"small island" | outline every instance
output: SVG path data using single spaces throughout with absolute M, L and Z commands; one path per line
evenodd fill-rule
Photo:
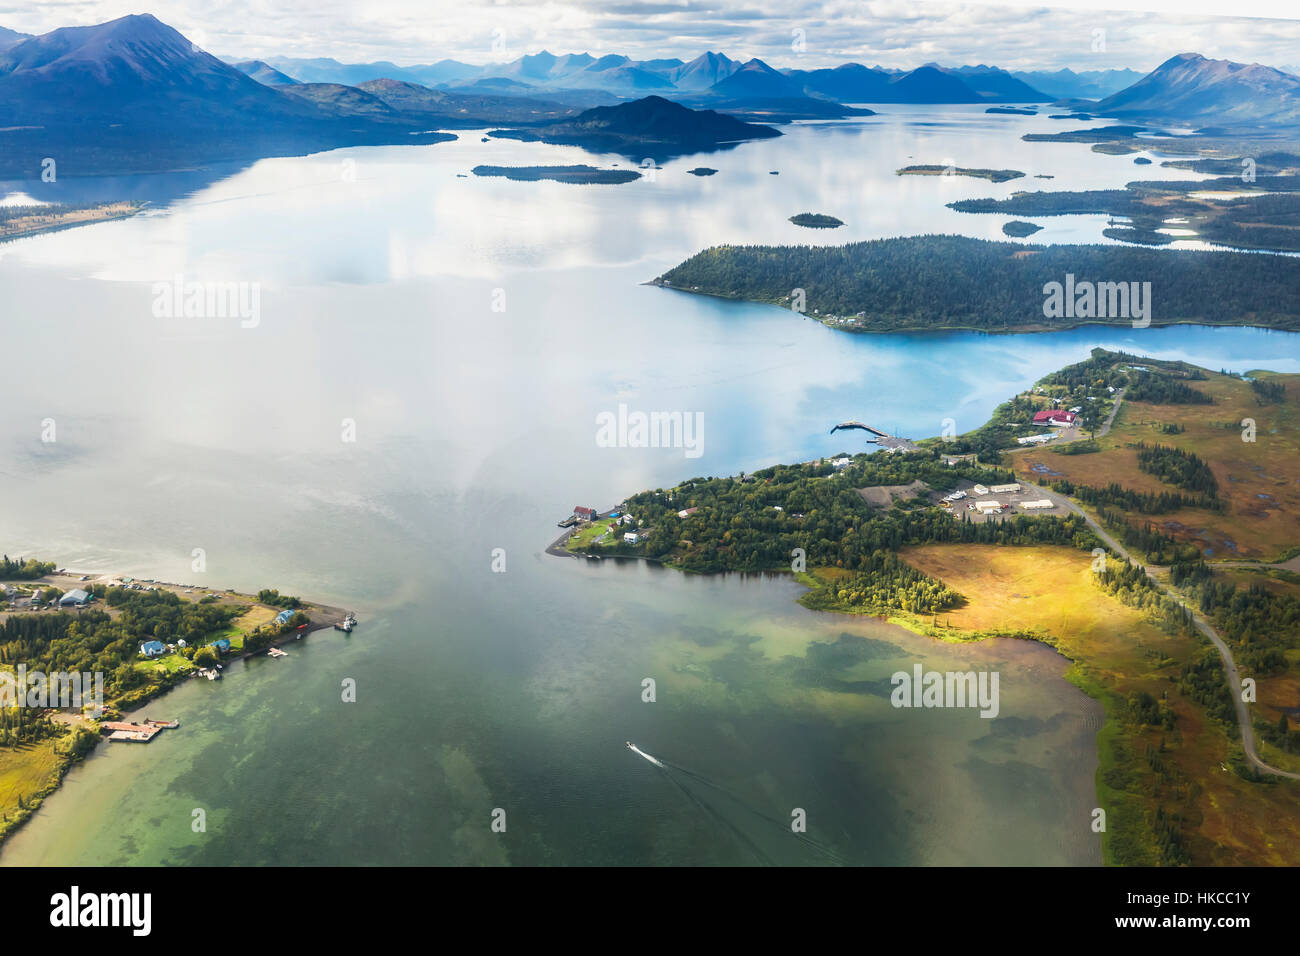
M 1002 226 L 1002 231 L 1005 235 L 1018 238 L 1026 237 L 1034 234 L 1044 228 L 1033 223 L 1018 220 L 1014 220 L 1006 223 Z
M 600 169 L 589 165 L 512 167 L 502 166 L 480 165 L 470 170 L 474 175 L 482 177 L 501 177 L 516 181 L 551 181 L 574 184 L 622 184 L 641 178 L 641 173 L 632 170 L 616 169 Z
M 995 183 L 999 183 L 1023 177 L 1024 173 L 1018 170 L 1002 169 L 969 168 L 930 164 L 923 164 L 904 167 L 896 171 L 897 175 L 956 176 L 964 176 L 984 179 Z
M 717 169 L 700 166 L 687 170 L 688 174 L 704 177 L 715 175 L 718 171 Z
M 1037 111 L 1034 109 L 1004 106 L 993 106 L 985 110 L 985 114 L 995 114 L 1018 115 L 1033 116 L 1037 115 Z
M 1152 162 L 1152 160 L 1146 157 L 1139 157 L 1134 158 L 1133 163 L 1139 165 L 1150 165 Z
M 803 213 L 789 217 L 789 222 L 802 227 L 819 229 L 836 228 L 845 224 L 836 217 L 823 214 Z

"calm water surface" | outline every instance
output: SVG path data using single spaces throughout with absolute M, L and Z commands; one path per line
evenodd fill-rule
M 1082 145 L 1020 143 L 1022 131 L 1078 125 L 957 108 L 889 109 L 888 116 L 792 127 L 783 138 L 665 163 L 652 180 L 601 188 L 462 177 L 476 163 L 629 162 L 567 148 L 462 137 L 442 146 L 355 149 L 187 176 L 61 181 L 59 198 L 135 194 L 155 202 L 141 217 L 0 246 L 9 413 L 0 422 L 0 509 L 7 552 L 46 555 L 68 566 L 255 590 L 268 585 L 359 610 L 363 625 L 350 637 L 323 631 L 279 661 L 261 658 L 231 667 L 227 681 L 189 683 L 147 709 L 184 723 L 146 748 L 100 748 L 0 852 L 3 864 L 634 863 L 1099 863 L 1099 846 L 1089 830 L 1100 708 L 1061 678 L 1065 662 L 1044 647 L 1013 640 L 950 648 L 877 622 L 810 613 L 794 603 L 799 588 L 781 577 L 689 577 L 655 568 L 553 559 L 540 553 L 575 504 L 605 507 L 640 489 L 863 447 L 828 426 L 849 416 L 915 437 L 977 426 L 1008 395 L 1099 345 L 1228 368 L 1300 371 L 1298 337 L 1251 329 L 1080 329 L 1031 336 L 939 335 L 846 336 L 776 308 L 707 300 L 640 285 L 695 251 L 720 242 L 829 242 L 936 231 L 999 238 L 1003 217 L 959 216 L 944 202 L 1029 188 L 1107 188 L 1139 177 L 1129 157 L 1099 156 Z M 998 668 L 1002 716 L 890 708 L 888 675 L 917 661 L 932 669 Z M 618 407 L 704 413 L 703 456 L 689 460 L 680 449 L 598 449 L 594 417 Z M 152 284 L 179 274 L 187 280 L 258 283 L 261 320 L 156 318 Z M 1032 177 L 1010 183 L 895 176 L 898 166 L 953 160 L 959 165 L 1021 168 Z M 1101 241 L 1097 216 L 1047 220 L 1039 241 Z M 832 233 L 801 230 L 785 220 L 800 211 L 829 212 L 848 224 Z M 808 811 L 810 843 L 791 838 L 787 822 L 794 807 Z M 626 738 L 679 768 L 665 773 L 625 749 Z M 658 702 L 641 703 L 642 678 L 656 678 Z M 507 811 L 507 833 L 490 832 L 494 807 Z M 206 574 L 189 570 L 194 547 L 207 552 Z M 340 702 L 343 679 L 357 681 L 357 703 Z M 507 573 L 490 572 L 494 548 L 505 549 Z M 193 809 L 206 810 L 207 833 L 191 831 Z M 684 173 L 702 162 L 721 171 L 706 179 Z M 58 441 L 42 443 L 42 420 L 54 419 Z M 5 185 L 40 198 L 39 182 Z

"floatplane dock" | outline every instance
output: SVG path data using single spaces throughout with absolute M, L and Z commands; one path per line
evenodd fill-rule
M 109 731 L 108 740 L 116 742 L 137 742 L 146 743 L 150 741 L 164 729 L 173 729 L 179 727 L 179 720 L 156 720 L 147 718 L 140 723 L 117 721 L 102 722 L 100 726 L 101 730 Z

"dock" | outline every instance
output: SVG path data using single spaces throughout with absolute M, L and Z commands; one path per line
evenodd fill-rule
M 143 721 L 138 723 L 121 721 L 107 721 L 100 724 L 101 730 L 109 731 L 108 740 L 115 742 L 133 742 L 148 743 L 164 729 L 173 729 L 179 726 L 179 721 L 173 720 L 156 720 L 147 718 Z
M 872 437 L 866 439 L 867 443 L 873 443 L 890 451 L 915 451 L 918 446 L 910 440 L 896 436 L 891 435 L 884 431 L 856 420 L 848 420 L 835 425 L 829 432 L 833 434 L 838 431 L 856 429 L 868 432 Z

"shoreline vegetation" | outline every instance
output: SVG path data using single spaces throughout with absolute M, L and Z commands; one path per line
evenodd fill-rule
M 128 218 L 140 212 L 148 203 L 126 199 L 94 204 L 49 204 L 0 208 L 0 242 L 91 224 Z
M 71 767 L 94 750 L 121 715 L 155 701 L 189 678 L 217 679 L 229 663 L 262 654 L 343 621 L 346 611 L 264 589 L 256 594 L 110 575 L 74 573 L 37 560 L 12 560 L 5 555 L 0 571 L 5 600 L 0 605 L 0 670 L 13 682 L 21 665 L 27 675 L 102 674 L 104 712 L 96 715 L 88 700 L 92 692 L 88 686 L 82 693 L 83 708 L 69 707 L 50 683 L 50 700 L 39 695 L 18 703 L 12 683 L 0 711 L 0 844 L 36 812 L 46 797 L 56 790 Z M 87 593 L 83 603 L 69 606 L 58 603 L 76 589 Z
M 912 165 L 898 169 L 895 175 L 948 176 L 960 176 L 984 179 L 994 183 L 1000 183 L 1024 177 L 1025 173 L 1017 170 L 1005 169 L 970 168 L 929 164 L 931 165 Z
M 865 240 L 841 246 L 716 246 L 696 254 L 648 283 L 682 292 L 771 304 L 796 310 L 796 314 L 848 332 L 971 330 L 989 332 L 1049 331 L 1091 324 L 1130 326 L 1146 318 L 1152 326 L 1179 324 L 1246 325 L 1300 331 L 1300 260 L 1287 256 L 1249 255 L 1226 251 L 1155 250 L 1114 245 L 1038 245 L 941 235 Z M 1071 282 L 1070 275 L 1096 293 L 1085 307 L 1049 316 L 1047 286 Z M 1112 276 L 1142 277 L 1148 294 L 1129 297 L 1130 284 L 1103 281 Z M 1150 313 L 1138 316 L 1139 298 Z
M 1107 215 L 1112 221 L 1103 235 L 1135 244 L 1164 245 L 1179 239 L 1199 239 L 1225 248 L 1269 252 L 1300 252 L 1300 175 L 1269 175 L 1263 170 L 1253 179 L 1245 182 L 1240 175 L 1190 181 L 1134 181 L 1122 189 L 1045 192 L 1018 192 L 1005 199 L 965 199 L 946 204 L 957 212 L 1045 216 L 1078 215 Z
M 567 531 L 547 552 L 574 557 L 653 561 L 687 573 L 789 573 L 807 588 L 797 601 L 812 610 L 875 616 L 944 642 L 1021 637 L 1046 644 L 1071 661 L 1065 677 L 1104 706 L 1105 722 L 1098 732 L 1097 796 L 1109 819 L 1102 841 L 1104 862 L 1114 865 L 1255 864 L 1285 862 L 1283 847 L 1300 838 L 1300 818 L 1285 776 L 1300 777 L 1300 733 L 1287 725 L 1300 619 L 1300 573 L 1208 561 L 1188 515 L 1216 515 L 1248 505 L 1254 489 L 1221 489 L 1213 474 L 1240 455 L 1241 444 L 1220 420 L 1239 421 L 1242 409 L 1300 421 L 1300 376 L 1216 373 L 1192 365 L 1096 349 L 1089 359 L 1052 373 L 998 409 L 988 424 L 952 440 L 922 439 L 916 451 L 828 457 L 729 477 L 700 477 L 632 495 L 622 504 Z M 1093 469 L 1095 485 L 1065 479 L 1040 469 L 1042 450 L 1017 444 L 1027 416 L 1090 401 L 1095 407 L 1056 440 L 1094 446 L 1079 456 L 1052 458 Z M 944 491 L 1016 484 L 1024 496 L 1047 495 L 1054 507 L 978 517 Z M 1282 562 L 1295 552 L 1268 523 L 1224 515 L 1242 544 Z M 1261 702 L 1246 728 L 1230 687 L 1238 666 L 1259 680 Z M 1288 443 L 1264 460 L 1270 480 L 1294 481 L 1300 461 Z M 1158 525 L 1151 518 L 1165 513 L 1182 520 Z

